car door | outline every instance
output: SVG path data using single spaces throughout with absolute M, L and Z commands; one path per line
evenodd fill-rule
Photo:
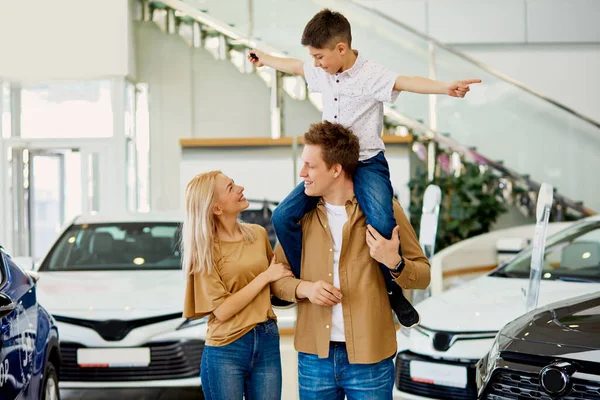
M 33 371 L 33 357 L 37 324 L 36 299 L 32 280 L 18 267 L 11 261 L 10 257 L 0 250 L 0 400 L 12 400 L 21 395 L 28 399 L 27 390 Z

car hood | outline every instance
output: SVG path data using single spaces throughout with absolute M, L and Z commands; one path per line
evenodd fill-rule
M 416 306 L 421 318 L 421 325 L 429 329 L 456 332 L 480 332 L 499 331 L 505 324 L 526 313 L 524 292 L 528 284 L 528 279 L 509 278 L 485 276 L 473 280 L 435 296 L 427 299 Z M 541 281 L 540 289 L 539 306 L 570 298 L 575 295 L 594 292 L 600 290 L 600 283 L 590 283 L 555 281 Z
M 39 272 L 40 278 L 37 284 L 38 300 L 51 314 L 86 319 L 96 319 L 117 318 L 127 320 L 169 314 L 182 313 L 185 284 L 184 276 L 181 270 L 164 270 L 160 271 L 97 271 L 65 272 Z
M 542 343 L 595 350 L 600 350 L 600 291 L 589 295 L 581 296 L 541 308 L 503 329 L 501 334 L 510 338 L 527 342 Z

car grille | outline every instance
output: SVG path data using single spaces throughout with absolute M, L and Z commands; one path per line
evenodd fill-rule
M 191 340 L 187 341 L 178 341 L 149 343 L 139 347 L 150 347 L 150 364 L 146 367 L 93 368 L 80 368 L 77 363 L 77 349 L 86 347 L 75 343 L 60 343 L 62 359 L 60 373 L 61 381 L 80 381 L 88 382 L 95 381 L 106 382 L 129 381 L 142 381 L 176 379 L 199 377 L 202 354 L 204 349 L 204 341 L 198 340 Z
M 450 400 L 468 400 L 477 398 L 477 390 L 475 380 L 475 363 L 467 364 L 468 363 L 450 362 L 442 361 L 408 352 L 397 354 L 395 372 L 396 373 L 395 382 L 397 388 L 403 392 L 435 399 Z M 457 365 L 467 367 L 467 384 L 466 388 L 461 388 L 417 382 L 412 381 L 410 375 L 410 360 L 440 363 L 448 365 Z
M 181 318 L 181 313 L 172 313 L 174 314 L 161 315 L 153 317 L 130 320 L 102 320 L 104 321 L 90 320 L 68 317 L 57 315 L 53 315 L 56 321 L 62 322 L 74 325 L 86 327 L 95 331 L 106 341 L 120 341 L 126 337 L 131 331 L 137 328 L 170 320 Z
M 540 386 L 538 376 L 533 374 L 528 374 L 520 372 L 503 372 L 494 374 L 489 382 L 487 391 L 483 399 L 490 400 L 528 400 L 532 399 L 547 400 L 553 399 L 544 392 L 543 388 Z M 560 399 L 564 400 L 600 400 L 600 382 L 588 381 L 573 379 L 573 387 L 570 393 Z

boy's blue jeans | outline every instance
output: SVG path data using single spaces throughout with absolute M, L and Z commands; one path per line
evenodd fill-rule
M 259 324 L 252 330 L 234 342 L 224 346 L 206 346 L 202 355 L 201 373 L 202 389 L 206 400 L 240 400 L 244 398 L 248 400 L 280 400 L 282 389 L 282 375 L 280 351 L 280 339 L 277 324 L 273 319 L 266 322 Z
M 321 359 L 315 354 L 298 353 L 298 376 L 300 400 L 342 400 L 346 398 L 350 400 L 391 400 L 393 396 L 394 374 L 394 365 L 391 357 L 374 364 L 350 364 L 348 359 L 346 346 L 330 344 L 329 358 Z
M 389 166 L 382 151 L 372 158 L 359 162 L 354 177 L 354 191 L 358 202 L 366 217 L 367 224 L 371 224 L 385 239 L 390 239 L 393 230 L 397 224 L 394 217 L 392 200 L 393 196 L 393 190 L 390 180 Z M 298 223 L 308 211 L 315 209 L 320 197 L 312 197 L 305 195 L 303 182 L 293 190 L 275 210 L 272 217 L 272 222 L 279 241 L 296 277 L 300 278 L 300 270 L 302 246 L 302 232 L 301 227 Z M 392 278 L 388 268 L 383 266 L 382 271 L 388 283 Z

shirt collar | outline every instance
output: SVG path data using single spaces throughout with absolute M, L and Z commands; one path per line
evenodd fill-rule
M 345 206 L 358 204 L 358 202 L 355 196 L 353 196 L 351 200 L 346 201 Z M 325 201 L 323 197 L 321 197 L 318 202 L 317 206 L 320 207 L 324 207 L 325 205 Z
M 347 73 L 350 77 L 354 77 L 360 70 L 366 61 L 363 57 L 360 56 L 358 51 L 357 50 L 353 50 L 355 53 L 357 57 L 355 61 L 355 62 L 351 68 L 341 73 Z

